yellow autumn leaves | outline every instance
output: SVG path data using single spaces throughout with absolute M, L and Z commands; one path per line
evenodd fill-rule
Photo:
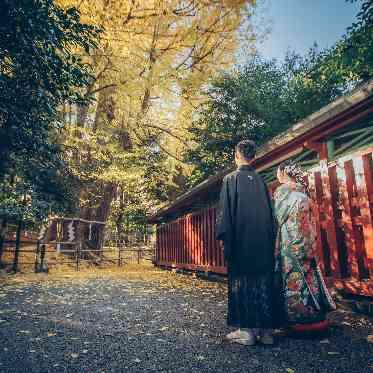
M 98 48 L 91 51 L 89 55 L 77 50 L 76 54 L 92 66 L 94 81 L 84 94 L 96 98 L 90 107 L 73 108 L 72 122 L 62 136 L 64 144 L 71 149 L 72 168 L 84 178 L 96 179 L 98 183 L 114 183 L 124 189 L 131 189 L 135 178 L 141 184 L 141 171 L 125 153 L 141 153 L 150 143 L 168 157 L 166 168 L 170 170 L 169 182 L 172 186 L 172 171 L 186 173 L 186 166 L 179 163 L 182 152 L 189 144 L 188 127 L 193 117 L 206 98 L 202 91 L 219 72 L 232 66 L 238 43 L 239 34 L 248 24 L 248 15 L 253 11 L 254 1 L 232 0 L 217 1 L 209 0 L 192 0 L 188 1 L 174 0 L 163 1 L 137 0 L 57 0 L 64 7 L 77 6 L 84 22 L 96 25 L 103 29 Z M 95 192 L 91 189 L 88 195 L 101 195 L 100 191 Z M 94 172 L 91 165 L 96 165 Z
M 234 53 L 237 47 L 237 32 L 244 19 L 251 10 L 252 1 L 233 0 L 219 1 L 189 1 L 171 0 L 167 1 L 103 0 L 58 0 L 61 5 L 78 7 L 82 15 L 82 21 L 97 25 L 104 29 L 99 47 L 87 60 L 93 66 L 96 79 L 91 91 L 96 93 L 99 99 L 98 106 L 92 110 L 100 109 L 100 100 L 113 100 L 115 116 L 113 126 L 129 132 L 139 144 L 153 133 L 160 134 L 179 142 L 192 115 L 203 99 L 201 89 L 217 72 L 230 66 L 234 60 Z M 159 140 L 161 146 L 168 146 L 166 140 Z M 100 113 L 92 113 L 96 118 Z M 79 123 L 84 127 L 86 123 Z

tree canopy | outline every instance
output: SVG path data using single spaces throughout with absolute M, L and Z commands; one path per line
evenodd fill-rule
M 290 52 L 283 62 L 265 60 L 257 56 L 252 59 L 244 66 L 238 67 L 231 73 L 222 75 L 209 86 L 206 92 L 209 99 L 201 109 L 198 118 L 194 120 L 189 128 L 194 144 L 192 148 L 185 151 L 184 159 L 195 167 L 188 181 L 190 185 L 194 185 L 215 172 L 232 164 L 234 145 L 243 138 L 250 138 L 260 145 L 302 119 L 368 79 L 372 78 L 373 54 L 373 4 L 368 0 L 362 3 L 357 22 L 348 29 L 345 36 L 330 49 L 319 51 L 315 45 L 304 57 Z
M 51 0 L 3 0 L 0 5 L 1 22 L 0 29 L 0 147 L 1 214 L 20 214 L 23 206 L 30 205 L 29 211 L 31 215 L 47 215 L 55 208 L 63 206 L 72 194 L 68 186 L 69 176 L 58 139 L 60 129 L 64 123 L 58 110 L 64 102 L 85 104 L 81 91 L 91 80 L 90 67 L 74 56 L 72 51 L 78 49 L 88 52 L 95 47 L 99 29 L 91 25 L 81 24 L 78 9 L 62 9 Z

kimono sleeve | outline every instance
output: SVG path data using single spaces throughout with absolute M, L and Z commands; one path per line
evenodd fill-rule
M 231 200 L 229 184 L 229 178 L 224 178 L 221 190 L 216 225 L 216 239 L 224 241 L 224 254 L 226 259 L 228 259 L 230 255 L 231 251 L 231 243 L 232 239 L 233 225 L 231 207 Z
M 264 186 L 267 199 L 270 211 L 271 217 L 271 227 L 272 237 L 275 243 L 275 241 L 277 236 L 278 228 L 278 223 L 277 218 L 275 213 L 274 204 L 274 198 L 270 193 L 267 186 L 263 181 Z

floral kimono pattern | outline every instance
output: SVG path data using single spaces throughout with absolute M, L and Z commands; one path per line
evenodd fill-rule
M 277 189 L 274 196 L 275 210 L 279 228 L 276 253 L 276 271 L 279 271 L 282 282 L 282 291 L 285 321 L 289 324 L 302 324 L 313 323 L 325 320 L 327 311 L 336 307 L 326 287 L 315 259 L 315 233 L 309 199 L 303 191 L 302 186 L 291 187 L 285 184 Z

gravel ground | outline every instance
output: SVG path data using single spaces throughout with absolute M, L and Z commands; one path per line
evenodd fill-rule
M 224 343 L 222 338 L 229 331 L 225 325 L 226 309 L 226 289 L 224 284 L 213 283 L 183 275 L 141 267 L 136 270 L 114 271 L 105 270 L 78 274 L 18 276 L 12 279 L 0 279 L 0 372 L 284 372 L 288 373 L 303 372 L 373 372 L 373 344 L 368 342 L 373 334 L 373 320 L 342 309 L 331 315 L 333 325 L 328 336 L 316 339 L 297 339 L 280 336 L 275 347 L 256 346 L 250 347 Z

